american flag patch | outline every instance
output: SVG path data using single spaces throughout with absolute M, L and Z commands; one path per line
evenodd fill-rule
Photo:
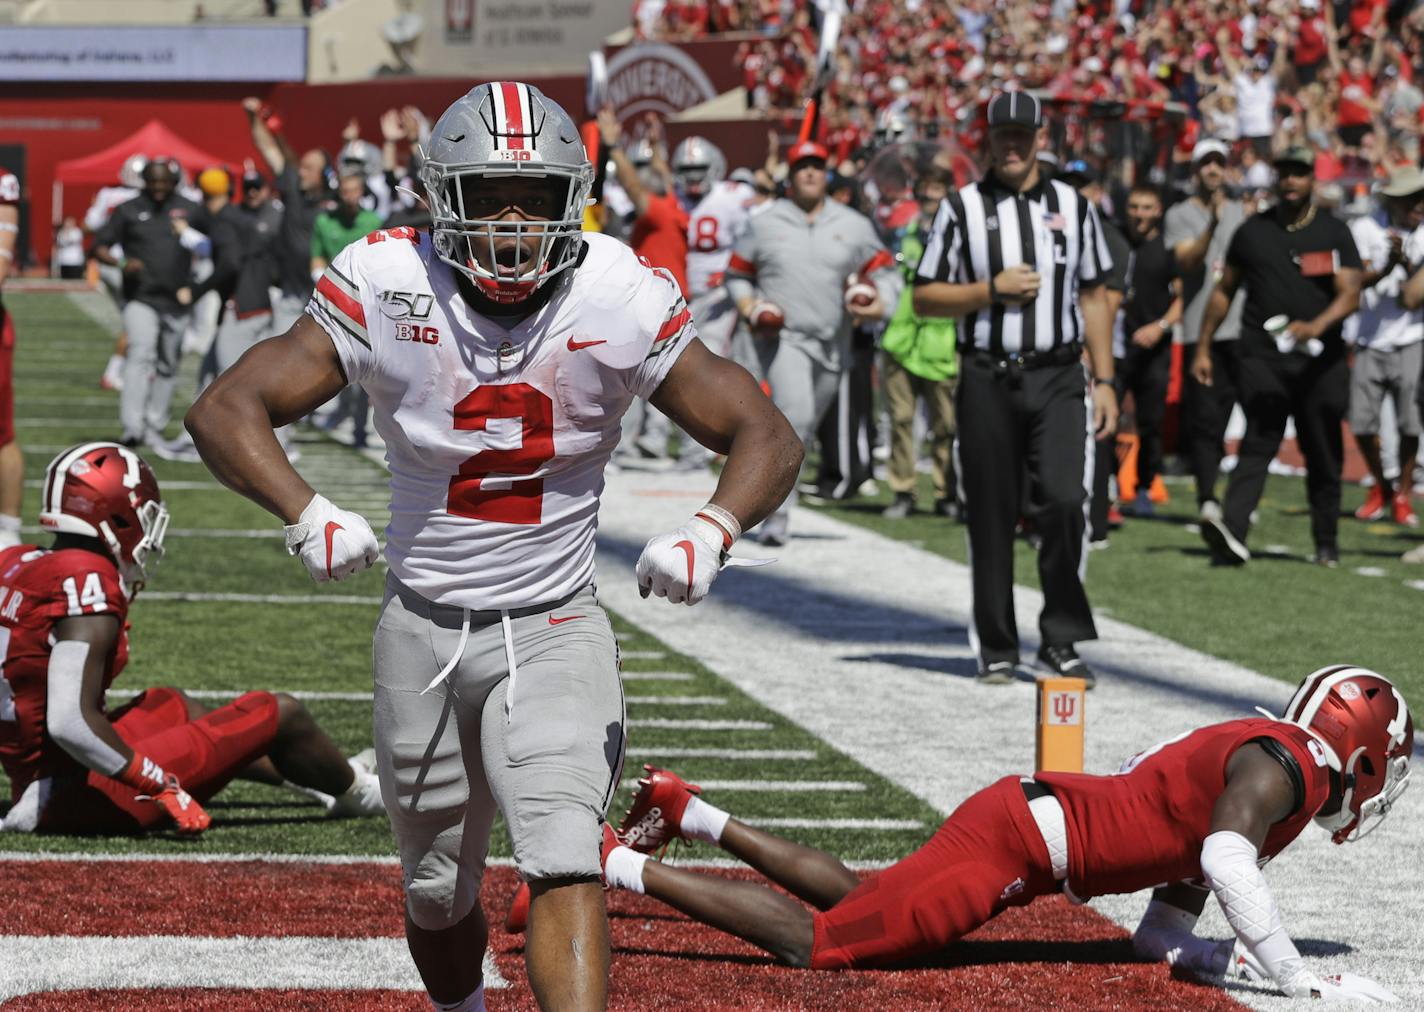
M 1063 231 L 1066 227 L 1066 220 L 1061 213 L 1054 212 L 1046 215 L 1044 220 L 1048 229 L 1055 231 Z

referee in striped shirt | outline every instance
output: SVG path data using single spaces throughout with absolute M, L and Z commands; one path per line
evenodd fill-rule
M 998 94 L 988 107 L 989 175 L 950 194 L 942 204 L 916 273 L 913 310 L 921 315 L 957 317 L 961 362 L 957 409 L 960 476 L 967 513 L 974 600 L 971 638 L 980 658 L 980 681 L 993 684 L 1012 682 L 1020 651 L 1013 602 L 1014 537 L 1027 479 L 1031 517 L 1041 538 L 1039 569 L 1045 601 L 1040 620 L 1040 664 L 1054 673 L 1095 680 L 1074 649 L 1075 642 L 1097 638 L 1092 613 L 1082 584 L 1087 505 L 1092 487 L 1094 441 L 1114 434 L 1118 411 L 1114 390 L 1110 315 L 1103 282 L 1111 261 L 1096 210 L 1069 185 L 1042 178 L 1034 149 L 1043 114 L 1038 99 L 1021 91 Z M 1082 353 L 1087 346 L 1092 375 L 1085 373 Z

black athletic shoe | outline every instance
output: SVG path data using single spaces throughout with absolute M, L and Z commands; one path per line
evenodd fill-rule
M 1214 559 L 1221 564 L 1239 566 L 1246 564 L 1251 558 L 1249 549 L 1231 533 L 1222 520 L 1202 516 L 1200 532 L 1203 539 L 1210 548 Z
M 1052 645 L 1045 644 L 1038 652 L 1038 663 L 1057 676 L 1082 678 L 1088 689 L 1094 688 L 1096 681 L 1095 673 L 1079 658 L 1072 644 Z
M 1315 564 L 1325 568 L 1334 569 L 1340 567 L 1338 549 L 1334 546 L 1322 546 L 1317 548 L 1312 560 Z
M 1009 661 L 995 661 L 985 665 L 980 669 L 977 680 L 979 684 L 988 685 L 1005 685 L 1013 683 L 1016 679 L 1014 663 Z

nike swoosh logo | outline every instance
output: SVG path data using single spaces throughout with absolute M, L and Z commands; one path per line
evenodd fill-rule
M 693 545 L 689 540 L 685 539 L 674 544 L 674 547 L 682 550 L 686 556 L 687 566 L 687 586 L 690 593 L 694 578 L 694 568 L 695 550 Z
M 585 617 L 580 615 L 557 617 L 551 614 L 548 617 L 548 624 L 552 626 Z
M 571 336 L 567 342 L 567 347 L 570 352 L 575 351 L 606 343 L 606 339 L 586 341 L 577 341 Z
M 334 536 L 337 531 L 345 529 L 342 525 L 334 521 L 329 521 L 325 527 L 325 540 L 327 564 L 326 567 L 328 578 L 332 578 L 332 553 Z

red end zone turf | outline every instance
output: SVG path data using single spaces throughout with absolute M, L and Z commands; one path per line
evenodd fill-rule
M 1084 1008 L 1240 1010 L 1221 989 L 1172 980 L 1165 966 L 1134 962 L 1127 933 L 1091 910 L 1053 897 L 1007 913 L 946 952 L 934 965 L 905 970 L 833 973 L 789 970 L 748 945 L 694 923 L 651 899 L 621 892 L 607 895 L 614 952 L 611 1009 L 787 1010 L 859 1008 L 918 1009 L 1038 1009 L 1073 1005 Z M 398 869 L 386 864 L 65 862 L 0 862 L 5 879 L 17 886 L 7 892 L 6 933 L 19 935 L 151 935 L 388 938 L 401 934 Z M 429 1008 L 419 993 L 368 990 L 249 990 L 176 987 L 158 990 L 50 991 L 4 1002 L 6 1012 L 71 1009 L 238 1010 L 312 1009 L 357 1012 Z M 507 935 L 500 927 L 517 879 L 511 868 L 490 868 L 485 875 L 484 905 L 491 924 L 490 944 L 501 973 L 515 986 L 488 994 L 489 1009 L 535 1009 L 523 972 L 523 935 Z M 201 894 L 205 901 L 178 915 L 173 899 Z

